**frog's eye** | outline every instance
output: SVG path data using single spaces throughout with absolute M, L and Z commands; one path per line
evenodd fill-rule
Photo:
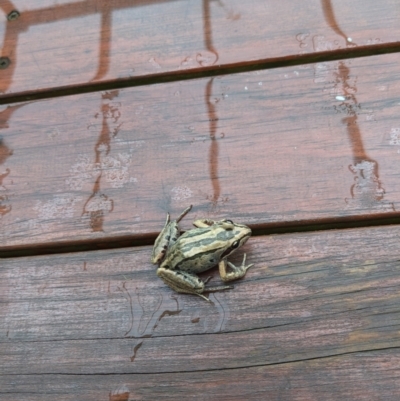
M 223 258 L 229 256 L 235 249 L 239 247 L 240 243 L 240 241 L 238 240 L 234 242 L 233 243 L 229 248 L 228 247 L 222 255 L 221 258 Z
M 222 220 L 219 223 L 224 229 L 229 231 L 233 230 L 234 226 L 234 223 L 230 220 L 226 219 Z

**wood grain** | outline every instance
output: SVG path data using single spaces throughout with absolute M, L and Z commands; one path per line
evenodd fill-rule
M 306 4 L 285 0 L 273 5 L 258 1 L 87 0 L 69 1 L 39 0 L 35 2 L 0 0 L 2 49 L 0 57 L 0 134 L 0 256 L 75 250 L 71 253 L 1 259 L 0 273 L 0 400 L 95 400 L 124 401 L 164 399 L 235 400 L 398 400 L 400 351 L 399 239 L 400 225 L 263 236 L 267 231 L 319 227 L 326 225 L 400 222 L 399 148 L 400 126 L 397 117 L 400 97 L 399 54 L 363 56 L 399 50 L 398 3 L 394 0 L 375 1 L 311 0 Z M 244 251 L 254 266 L 232 291 L 210 294 L 211 304 L 197 297 L 175 293 L 158 279 L 150 262 L 150 243 L 162 226 L 167 211 L 175 217 L 191 203 L 195 208 L 181 225 L 187 230 L 194 218 L 230 218 L 250 225 L 258 234 L 231 261 L 240 262 Z M 119 249 L 85 252 L 78 250 L 119 245 Z M 211 272 L 213 285 L 220 282 L 216 269 Z
M 0 312 L 2 324 L 0 333 L 1 375 L 91 374 L 142 374 L 194 372 L 273 365 L 399 347 L 400 314 L 398 308 L 400 274 L 398 264 L 400 226 L 282 235 L 252 238 L 243 250 L 254 265 L 243 280 L 236 283 L 234 290 L 210 295 L 213 305 L 197 297 L 176 294 L 156 278 L 154 267 L 149 263 L 150 247 L 24 258 L 9 259 L 1 265 L 0 292 L 3 296 Z M 213 282 L 218 283 L 217 272 L 213 271 Z
M 89 401 L 137 401 L 158 399 L 173 400 L 179 399 L 186 400 L 254 400 L 267 399 L 271 401 L 315 401 L 324 400 L 331 401 L 354 400 L 366 401 L 375 400 L 396 401 L 400 398 L 399 373 L 400 354 L 398 348 L 381 351 L 355 354 L 269 366 L 190 373 L 137 375 L 133 374 L 117 375 L 38 375 L 0 376 L 0 396 L 2 401 L 26 400 L 33 401 L 46 401 L 55 399 Z
M 168 211 L 175 217 L 191 203 L 195 207 L 182 224 L 186 230 L 193 219 L 203 217 L 216 219 L 227 217 L 259 228 L 361 219 L 398 217 L 400 193 L 399 164 L 400 127 L 397 117 L 400 83 L 398 68 L 399 54 L 317 64 L 188 81 L 20 103 L 4 108 L 1 113 L 0 172 L 1 249 L 80 243 L 155 236 L 162 226 Z
M 2 0 L 0 4 L 3 14 L 1 22 L 3 35 L 2 57 L 7 59 L 8 67 L 0 71 L 0 91 L 3 95 L 98 83 L 126 80 L 148 76 L 186 71 L 197 71 L 205 68 L 281 59 L 295 58 L 301 55 L 354 47 L 357 51 L 367 46 L 384 47 L 400 41 L 400 30 L 398 22 L 398 5 L 396 0 L 359 0 L 350 2 L 343 0 L 314 0 L 303 3 L 284 0 L 271 4 L 255 0 L 204 1 L 128 0 L 90 0 L 54 2 L 43 0 L 28 2 L 21 0 L 8 1 Z M 20 12 L 19 18 L 9 21 L 6 16 L 15 9 Z

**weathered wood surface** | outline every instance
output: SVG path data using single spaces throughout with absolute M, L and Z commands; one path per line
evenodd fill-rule
M 346 400 L 369 401 L 373 400 L 396 401 L 400 398 L 400 375 L 398 367 L 400 363 L 400 353 L 398 349 L 361 353 L 269 366 L 261 366 L 248 368 L 172 374 L 154 374 L 138 375 L 132 374 L 116 375 L 21 375 L 16 378 L 11 376 L 0 376 L 0 397 L 2 401 L 26 400 L 33 401 L 44 401 L 58 399 L 65 401 L 93 401 L 141 401 L 158 399 L 169 400 L 239 400 L 302 401 L 341 401 Z
M 400 41 L 400 27 L 398 23 L 398 2 L 394 0 L 355 0 L 351 2 L 343 0 L 314 0 L 306 2 L 287 0 L 276 2 L 231 0 L 227 1 L 197 0 L 184 1 L 148 0 L 88 0 L 61 2 L 38 0 L 34 2 L 1 0 L 0 5 L 2 12 L 1 28 L 3 42 L 1 56 L 9 60 L 1 59 L 0 68 L 0 93 L 10 94 L 117 80 L 129 80 L 133 78 L 189 70 L 193 71 L 213 66 L 222 66 L 281 59 L 294 58 L 302 54 L 332 51 L 343 48 L 372 46 L 383 47 Z M 21 12 L 19 18 L 7 20 L 7 15 L 14 10 Z
M 1 0 L 2 47 L 0 63 L 0 103 L 10 102 L 0 108 L 0 251 L 56 252 L 63 246 L 140 243 L 152 239 L 159 231 L 169 210 L 175 218 L 189 203 L 196 206 L 182 225 L 185 230 L 196 217 L 231 218 L 260 229 L 342 222 L 363 224 L 369 219 L 399 221 L 399 182 L 400 125 L 397 117 L 400 97 L 399 54 L 326 62 L 341 53 L 353 57 L 372 52 L 392 51 L 400 45 L 397 1 L 312 0 L 306 4 L 285 0 L 270 5 L 259 1 L 85 0 L 72 2 Z M 149 246 L 1 260 L 0 271 L 0 400 L 151 400 L 155 399 L 278 400 L 398 400 L 400 395 L 399 225 L 255 237 L 243 249 L 254 266 L 232 291 L 211 294 L 212 305 L 199 298 L 175 293 L 156 278 Z M 279 63 L 308 63 L 317 53 L 325 62 L 237 74 L 239 68 Z M 16 99 L 100 90 L 105 91 L 15 104 Z M 210 78 L 221 66 L 229 75 Z M 204 78 L 184 82 L 195 71 Z M 169 77 L 177 82 L 152 85 Z M 217 271 L 212 271 L 213 283 L 219 283 Z M 122 90 L 117 87 L 143 85 Z
M 80 95 L 10 105 L 1 112 L 1 194 L 0 249 L 26 246 L 51 245 L 149 235 L 155 235 L 161 228 L 168 210 L 176 217 L 189 203 L 196 206 L 183 224 L 186 229 L 195 217 L 229 218 L 258 227 L 271 227 L 284 224 L 300 225 L 343 219 L 359 219 L 397 216 L 400 205 L 399 155 L 400 125 L 397 117 L 400 97 L 399 54 L 292 67 L 196 80 Z
M 152 399 L 163 392 L 186 395 L 206 387 L 206 394 L 225 390 L 227 394 L 245 395 L 258 400 L 259 392 L 268 389 L 273 399 L 293 399 L 292 392 L 299 389 L 295 399 L 315 399 L 323 393 L 328 400 L 353 392 L 357 399 L 378 393 L 384 387 L 385 400 L 395 400 L 399 393 L 398 370 L 400 338 L 399 290 L 400 274 L 398 263 L 400 226 L 253 237 L 243 249 L 255 265 L 233 290 L 211 295 L 212 305 L 197 297 L 174 293 L 156 278 L 153 266 L 149 263 L 150 247 L 11 259 L 3 262 L 0 271 L 1 314 L 0 320 L 1 392 L 5 398 L 35 390 L 41 395 L 47 389 L 53 394 L 71 391 L 82 399 L 96 395 L 102 399 L 124 383 L 132 393 L 129 399 Z M 339 386 L 333 397 L 326 393 Z M 108 375 L 104 383 L 96 374 Z M 34 380 L 37 387 L 28 387 Z M 213 283 L 218 281 L 215 270 Z

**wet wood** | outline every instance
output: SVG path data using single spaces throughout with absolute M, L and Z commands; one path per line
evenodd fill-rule
M 399 373 L 400 354 L 398 348 L 381 351 L 344 355 L 335 357 L 276 365 L 227 370 L 222 370 L 191 373 L 143 375 L 128 374 L 120 375 L 23 375 L 16 377 L 0 377 L 0 396 L 3 401 L 23 400 L 38 401 L 52 400 L 57 397 L 67 401 L 74 400 L 89 401 L 94 400 L 103 401 L 138 401 L 160 398 L 170 400 L 180 399 L 187 400 L 195 398 L 201 400 L 254 400 L 267 399 L 273 401 L 313 401 L 321 400 L 338 401 L 351 399 L 365 401 L 375 400 L 396 401 L 400 398 Z
M 244 251 L 255 266 L 229 291 L 210 294 L 211 304 L 198 297 L 177 294 L 158 279 L 150 262 L 151 246 L 147 246 L 162 227 L 167 211 L 175 218 L 191 203 L 195 207 L 181 224 L 185 230 L 195 218 L 229 218 L 250 225 L 257 233 L 341 223 L 362 225 L 372 221 L 400 222 L 400 184 L 397 163 L 400 151 L 400 126 L 397 117 L 400 97 L 399 54 L 343 59 L 397 50 L 400 42 L 396 0 L 372 1 L 312 0 L 306 4 L 285 0 L 271 6 L 257 0 L 241 1 L 104 0 L 12 2 L 0 0 L 3 45 L 0 57 L 0 205 L 0 256 L 39 253 L 48 255 L 2 259 L 0 267 L 0 400 L 93 400 L 124 401 L 163 399 L 268 400 L 398 400 L 400 395 L 399 235 L 400 225 L 253 237 L 232 261 L 240 264 Z M 79 253 L 79 249 L 98 247 L 120 248 Z M 211 271 L 212 284 L 220 284 L 217 269 Z M 292 67 L 267 69 L 282 62 Z M 177 82 L 153 84 L 169 77 Z M 216 70 L 229 74 L 212 77 Z M 75 252 L 53 254 L 68 249 Z
M 38 0 L 29 3 L 19 0 L 11 2 L 3 0 L 0 4 L 3 14 L 2 21 L 3 43 L 0 64 L 0 93 L 11 94 L 93 83 L 127 80 L 137 77 L 202 69 L 206 67 L 232 65 L 280 59 L 296 58 L 301 55 L 347 48 L 384 47 L 400 41 L 400 30 L 398 22 L 398 5 L 396 0 L 373 1 L 315 0 L 304 3 L 283 0 L 273 5 L 255 0 L 242 1 L 238 0 L 223 1 L 199 0 L 184 1 L 150 0 L 113 0 L 86 0 L 66 2 L 50 2 L 46 0 Z
M 229 218 L 260 228 L 365 219 L 398 217 L 400 205 L 399 157 L 400 129 L 397 117 L 400 82 L 398 75 L 399 54 L 309 65 L 103 92 L 15 104 L 3 109 L 1 113 L 0 181 L 1 249 L 44 246 L 151 237 L 161 230 L 167 211 L 176 217 L 191 203 L 195 208 L 181 225 L 186 229 L 195 218 Z
M 210 295 L 212 305 L 198 297 L 176 294 L 156 278 L 154 266 L 149 263 L 150 247 L 26 258 L 8 259 L 1 266 L 0 289 L 4 300 L 1 304 L 0 352 L 3 362 L 0 368 L 1 375 L 94 374 L 139 374 L 174 373 L 181 378 L 183 372 L 198 372 L 282 364 L 343 355 L 351 353 L 383 350 L 400 346 L 399 336 L 400 316 L 398 308 L 400 275 L 398 264 L 400 226 L 282 235 L 253 238 L 243 249 L 254 266 L 243 280 L 236 282 L 233 290 Z M 217 272 L 213 271 L 213 283 L 218 283 Z
M 0 379 L 1 399 L 44 400 L 55 398 L 90 400 L 138 400 L 179 397 L 184 399 L 198 392 L 200 399 L 260 399 L 261 394 L 272 400 L 375 399 L 395 400 L 399 397 L 398 307 L 398 263 L 400 226 L 252 238 L 244 250 L 255 265 L 233 291 L 210 296 L 215 305 L 209 305 L 200 298 L 174 294 L 155 278 L 154 269 L 149 263 L 150 248 L 118 250 L 31 258 L 10 259 L 0 268 L 1 317 L 0 352 L 3 360 Z

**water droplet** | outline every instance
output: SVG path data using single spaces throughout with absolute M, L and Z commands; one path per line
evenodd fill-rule
M 391 139 L 390 140 L 389 144 L 391 145 L 395 145 L 400 146 L 400 129 L 398 128 L 392 128 L 390 134 Z
M 188 199 L 192 197 L 193 195 L 193 193 L 191 189 L 186 186 L 182 186 L 180 187 L 175 187 L 171 189 L 172 195 L 172 199 L 175 200 L 180 201 Z
M 184 67 L 188 67 L 190 63 L 191 65 L 193 62 L 193 58 L 192 58 L 188 56 L 189 57 L 187 57 L 181 62 L 181 66 Z
M 158 63 L 154 57 L 151 58 L 147 61 L 156 69 L 161 69 L 161 65 Z
M 218 57 L 214 54 L 213 53 L 207 54 L 198 53 L 196 56 L 196 61 L 202 66 L 207 66 L 215 64 L 215 61 L 216 63 Z
M 246 86 L 243 88 L 246 90 L 248 90 L 248 87 Z
M 343 96 L 339 95 L 337 97 L 336 95 L 336 100 L 340 101 L 344 101 L 347 99 Z
M 348 37 L 347 40 L 348 42 L 352 42 L 353 41 L 351 37 Z
M 141 104 L 135 111 L 135 114 L 138 115 L 142 113 L 144 108 Z

